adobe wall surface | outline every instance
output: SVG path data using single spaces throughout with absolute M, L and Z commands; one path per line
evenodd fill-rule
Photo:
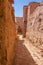
M 26 21 L 27 21 L 27 14 L 28 6 L 24 6 L 23 9 L 23 20 Z
M 5 3 L 4 5 L 5 1 L 6 0 L 0 0 L 0 65 L 6 65 L 7 59 L 7 50 L 5 44 L 5 20 L 6 22 L 5 15 Z M 3 7 L 2 5 L 3 3 Z
M 36 41 L 34 40 L 35 38 L 34 39 L 32 37 L 34 37 L 35 36 L 38 39 L 38 38 L 41 38 L 43 40 L 43 6 L 39 6 L 35 10 L 32 15 L 29 16 L 29 18 L 28 18 L 28 23 L 27 23 L 27 35 L 28 37 L 32 38 L 32 41 Z M 29 36 L 28 35 L 29 35 Z M 32 36 L 33 35 L 33 36 Z M 41 36 L 42 35 L 42 36 Z M 31 37 L 30 37 L 31 36 Z M 40 44 L 40 43 L 39 44 Z
M 28 8 L 30 5 L 30 14 L 32 14 L 36 8 L 41 4 L 37 2 L 31 2 L 28 4 Z
M 26 37 L 26 33 L 27 23 L 27 16 L 28 6 L 24 6 L 23 9 L 23 20 L 24 24 L 23 22 L 24 26 L 23 37 Z
M 1 4 L 0 9 L 0 54 L 1 52 L 0 57 L 0 62 L 1 60 L 0 65 L 12 65 L 12 60 L 14 59 L 12 59 L 14 55 L 14 52 L 13 54 L 14 50 L 14 45 L 16 42 L 17 35 L 16 34 L 16 29 L 14 20 L 13 16 L 14 17 L 12 13 L 13 13 L 12 10 L 12 5 L 10 1 L 8 0 L 0 0 L 0 6 Z M 2 6 L 2 4 L 3 4 L 3 5 Z
M 24 27 L 23 21 L 23 17 L 17 17 L 15 18 L 16 22 L 15 20 L 17 28 L 17 29 L 20 28 L 23 35 L 24 28 L 23 25 Z
M 29 17 L 28 19 L 27 26 L 26 38 L 32 43 L 32 45 L 39 49 L 38 51 L 38 53 L 40 49 L 40 51 L 39 55 L 40 53 L 40 57 L 43 57 L 43 5 L 39 5 L 31 15 L 29 14 L 28 18 Z M 39 63 L 40 61 L 39 65 L 42 65 L 43 59 L 41 58 L 42 60 L 42 63 L 40 59 Z M 29 12 L 29 11 L 28 10 L 28 12 Z M 36 55 L 37 55 L 37 54 L 36 53 Z
M 31 45 L 26 47 L 30 48 L 30 52 L 33 58 L 38 65 L 43 65 L 43 3 L 41 3 L 34 9 L 36 10 L 33 10 L 32 14 L 30 10 L 32 9 L 31 8 L 29 5 L 28 8 L 27 21 L 27 28 L 26 35 L 27 45 Z M 35 6 L 35 5 L 34 4 L 34 6 Z
M 32 2 L 30 3 L 26 6 L 23 7 L 23 16 L 24 28 L 24 37 L 26 37 L 27 25 L 29 17 L 39 5 L 40 4 L 36 2 Z

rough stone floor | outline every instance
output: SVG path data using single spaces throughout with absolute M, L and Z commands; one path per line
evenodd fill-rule
M 15 54 L 13 60 L 13 64 L 11 65 L 36 65 L 36 64 L 33 59 L 31 55 L 24 45 L 23 44 L 24 41 L 22 40 L 18 40 L 15 46 Z

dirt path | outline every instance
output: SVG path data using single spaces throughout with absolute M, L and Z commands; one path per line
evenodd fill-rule
M 23 44 L 23 40 L 18 40 L 18 43 L 16 43 L 15 50 L 15 54 L 13 60 L 13 65 L 36 65 L 30 54 L 26 48 Z

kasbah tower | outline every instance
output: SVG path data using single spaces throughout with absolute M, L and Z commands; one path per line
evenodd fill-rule
M 16 42 L 17 37 L 15 24 L 14 11 L 13 7 L 12 6 L 13 2 L 14 4 L 14 0 L 0 0 L 0 65 L 11 65 L 12 63 L 13 58 L 12 60 L 14 54 L 14 52 L 13 54 L 15 44 Z

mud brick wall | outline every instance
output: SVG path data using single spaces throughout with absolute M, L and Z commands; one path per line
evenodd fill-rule
M 7 59 L 7 50 L 5 44 L 5 20 L 6 22 L 5 17 L 5 4 L 4 6 L 5 0 L 0 0 L 0 65 L 6 65 Z M 2 5 L 3 3 L 3 7 Z
M 30 2 L 28 5 L 27 17 L 27 31 L 26 36 L 28 36 L 29 32 L 28 34 L 29 23 L 30 25 L 32 21 L 31 20 L 35 17 L 32 18 L 34 12 L 37 7 L 38 7 L 40 3 L 34 2 Z M 31 21 L 31 22 L 30 23 L 30 21 Z
M 8 0 L 0 0 L 0 65 L 11 65 L 12 63 L 13 58 L 14 54 L 14 44 L 16 43 L 16 39 L 17 37 L 16 30 L 15 23 L 13 19 L 12 9 L 12 5 L 10 1 Z
M 33 8 L 35 10 L 32 10 L 32 12 L 30 11 L 31 10 L 31 6 L 28 6 L 28 17 L 27 17 L 27 32 L 26 32 L 26 38 L 29 42 L 28 43 L 30 42 L 31 45 L 34 47 L 31 47 L 30 49 L 32 48 L 33 50 L 32 51 L 34 55 L 34 57 L 36 56 L 37 58 L 35 58 L 37 60 L 36 62 L 39 62 L 37 63 L 38 65 L 42 65 L 43 64 L 43 2 L 40 2 L 39 5 L 35 9 Z M 35 7 L 36 5 L 32 6 Z M 35 54 L 35 53 L 37 53 Z M 39 59 L 37 60 L 37 59 Z M 34 49 L 33 48 L 34 48 Z M 39 60 L 39 61 L 38 61 Z
M 6 40 L 4 40 L 8 42 L 6 42 L 7 44 L 7 65 L 12 65 L 13 58 L 14 54 L 14 45 L 16 42 L 16 37 L 17 39 L 16 34 L 16 29 L 14 19 L 14 15 L 13 14 L 14 12 L 12 8 L 12 4 L 8 1 L 6 4 L 7 7 L 6 8 L 7 12 L 6 10 Z M 7 5 L 8 3 L 8 7 Z
M 16 24 L 17 32 L 17 33 L 20 33 L 20 31 L 18 30 L 21 30 L 21 33 L 23 36 L 24 26 L 23 21 L 23 17 L 15 17 Z M 19 31 L 19 32 L 18 32 L 18 31 Z
M 12 8 L 12 14 L 11 12 L 12 16 L 12 17 L 15 23 L 15 17 L 14 13 L 15 11 L 13 7 Z
M 23 9 L 23 20 L 24 24 L 23 22 L 24 26 L 23 37 L 26 37 L 26 33 L 27 25 L 27 16 L 28 6 L 24 6 Z
M 24 6 L 23 9 L 23 20 L 26 21 L 27 21 L 27 16 L 28 6 Z
M 43 5 L 38 5 L 35 10 L 34 9 L 32 14 L 29 14 L 29 9 L 28 12 L 29 16 L 28 16 L 27 29 L 27 34 L 26 32 L 27 39 L 29 39 L 32 43 L 34 46 L 38 47 L 43 49 L 42 46 L 43 48 Z M 34 6 L 36 6 L 35 4 Z
M 36 2 L 31 2 L 27 5 L 30 6 L 30 14 L 32 14 L 36 8 L 37 8 L 40 3 Z

